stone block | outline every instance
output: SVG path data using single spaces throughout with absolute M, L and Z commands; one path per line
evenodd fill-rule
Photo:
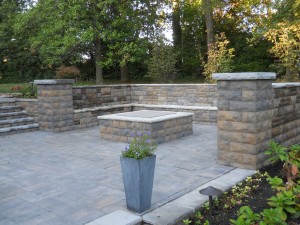
M 234 91 L 230 90 L 224 91 L 220 90 L 219 92 L 218 90 L 218 101 L 227 100 L 234 101 L 238 101 L 242 100 L 242 91 L 238 90 Z
M 111 88 L 109 87 L 102 87 L 101 90 L 101 94 L 104 95 L 110 95 L 111 93 Z
M 259 123 L 266 120 L 271 120 L 272 116 L 272 110 L 264 110 L 266 111 L 250 112 L 243 112 L 241 113 L 242 117 L 242 120 L 240 121 L 247 123 Z
M 272 130 L 270 129 L 268 129 L 264 131 L 257 134 L 256 137 L 257 137 L 256 139 L 256 143 L 261 143 L 265 141 L 271 141 L 272 137 Z
M 230 142 L 225 140 L 218 140 L 218 147 L 219 151 L 229 151 L 230 149 Z
M 255 123 L 244 123 L 240 122 L 224 121 L 219 121 L 217 122 L 218 126 L 218 129 L 226 131 L 240 132 L 245 133 L 256 133 L 257 131 L 257 124 Z
M 217 102 L 217 106 L 218 110 L 223 111 L 230 111 L 230 101 L 228 100 L 221 100 Z
M 217 115 L 218 121 L 242 121 L 242 112 L 228 111 L 224 111 L 218 110 Z
M 257 102 L 252 102 L 236 101 L 230 101 L 229 108 L 230 111 L 238 111 L 245 112 L 243 111 L 250 112 L 256 112 L 257 110 Z
M 257 153 L 258 152 L 257 145 L 241 143 L 234 142 L 230 142 L 230 151 L 233 152 L 253 154 L 253 155 Z

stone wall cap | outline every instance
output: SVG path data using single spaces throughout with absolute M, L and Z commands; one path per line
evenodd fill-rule
M 217 107 L 213 106 L 205 106 L 207 105 L 198 106 L 180 105 L 172 105 L 170 104 L 168 105 L 144 104 L 133 103 L 132 106 L 137 107 L 141 107 L 156 108 L 177 109 L 195 110 L 210 110 L 214 111 L 217 110 Z
M 121 84 L 101 85 L 97 85 L 79 86 L 73 87 L 73 89 L 91 88 L 106 87 L 131 87 L 148 86 L 154 87 L 161 86 L 175 86 L 179 87 L 184 86 L 216 86 L 216 84 L 198 83 L 187 83 L 185 84 Z
M 112 85 L 108 84 L 106 85 L 102 84 L 104 85 L 94 85 L 80 86 L 76 86 L 72 88 L 75 89 L 82 89 L 95 88 L 104 87 L 102 88 L 111 87 L 130 87 L 133 85 L 129 84 L 110 84 Z
M 120 108 L 127 107 L 131 107 L 134 105 L 132 104 L 114 104 L 116 105 L 111 105 L 103 106 L 93 107 L 78 109 L 74 110 L 75 113 L 88 112 L 98 111 L 101 110 L 107 110 Z
M 261 80 L 272 79 L 276 79 L 276 73 L 270 72 L 243 72 L 239 73 L 214 73 L 212 74 L 212 78 L 216 80 Z
M 272 84 L 273 88 L 278 88 L 293 87 L 300 87 L 300 82 L 291 82 L 287 83 L 274 83 Z
M 34 98 L 29 98 L 31 99 L 25 98 L 16 98 L 18 99 L 14 99 L 18 102 L 37 102 L 38 100 Z
M 59 79 L 55 80 L 51 79 L 52 80 L 48 79 L 50 80 L 34 80 L 34 84 L 41 85 L 48 85 L 63 84 L 72 84 L 74 83 L 74 79 Z
M 179 112 L 174 112 L 168 111 L 169 113 L 173 113 L 169 115 L 165 115 L 154 117 L 148 118 L 136 117 L 126 116 L 126 113 L 122 113 L 114 114 L 100 116 L 96 117 L 100 120 L 108 120 L 127 121 L 135 122 L 152 123 L 159 122 L 168 120 L 173 119 L 188 117 L 195 115 L 193 114 L 195 113 Z M 139 110 L 142 111 L 150 111 L 148 110 Z M 165 112 L 167 111 L 162 111 Z
M 200 83 L 185 83 L 183 84 L 132 84 L 130 85 L 134 87 L 137 86 L 179 86 L 177 87 L 182 86 L 216 86 L 216 84 Z

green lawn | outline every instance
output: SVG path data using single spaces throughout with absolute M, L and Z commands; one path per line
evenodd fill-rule
M 31 85 L 28 83 L 7 83 L 3 84 L 0 84 L 0 93 L 21 93 L 21 90 L 26 88 Z

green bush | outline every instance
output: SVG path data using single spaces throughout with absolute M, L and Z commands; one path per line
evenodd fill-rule
M 178 56 L 178 55 L 179 54 L 174 51 L 173 46 L 167 45 L 163 43 L 159 43 L 155 45 L 154 46 L 152 50 L 151 55 L 151 56 L 146 62 L 148 69 L 146 76 L 146 78 L 150 78 L 152 80 L 156 82 L 164 82 L 164 83 L 173 81 L 176 77 L 177 73 L 176 64 Z

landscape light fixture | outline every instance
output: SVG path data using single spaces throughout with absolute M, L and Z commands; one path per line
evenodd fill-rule
M 212 198 L 213 196 L 217 196 L 223 193 L 222 192 L 220 189 L 215 188 L 211 186 L 207 186 L 209 187 L 200 190 L 199 193 L 203 195 L 209 196 L 209 223 L 210 225 L 214 224 L 212 222 L 212 213 L 213 203 Z

